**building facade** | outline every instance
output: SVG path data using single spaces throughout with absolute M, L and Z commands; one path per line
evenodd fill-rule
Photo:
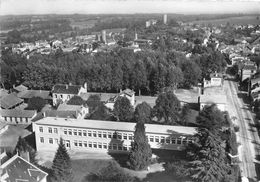
M 87 93 L 87 83 L 85 83 L 83 87 L 80 85 L 75 85 L 59 84 L 54 86 L 52 90 L 52 93 L 53 105 L 57 105 L 59 100 L 60 101 L 63 103 L 66 102 L 72 98 L 74 96 L 78 96 L 83 93 Z
M 59 140 L 62 138 L 67 149 L 74 151 L 86 151 L 109 152 L 127 152 L 131 147 L 131 143 L 133 140 L 135 127 L 136 123 L 90 120 L 78 119 L 58 118 L 46 117 L 33 123 L 33 131 L 35 132 L 36 148 L 38 150 L 49 150 L 56 151 L 58 146 Z M 196 128 L 192 127 L 175 126 L 165 125 L 145 124 L 147 138 L 151 147 L 155 149 L 182 150 L 184 149 L 186 144 L 192 142 L 192 137 L 196 132 Z
M 12 124 L 29 124 L 31 123 L 33 118 L 37 115 L 37 112 L 35 110 L 31 110 L 13 109 L 1 109 L 0 112 L 0 118 Z

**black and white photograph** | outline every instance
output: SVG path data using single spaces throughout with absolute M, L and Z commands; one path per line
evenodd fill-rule
M 260 182 L 260 0 L 0 0 L 0 182 Z

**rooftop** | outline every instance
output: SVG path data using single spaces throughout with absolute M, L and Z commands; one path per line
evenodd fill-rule
M 83 100 L 87 100 L 88 99 L 90 95 L 99 95 L 101 100 L 101 102 L 105 102 L 107 101 L 112 97 L 114 97 L 118 95 L 118 93 L 104 93 L 92 92 L 89 92 L 85 93 L 81 93 L 80 96 Z
M 8 95 L 8 91 L 4 89 L 0 89 L 0 98 L 4 97 L 4 96 Z
M 45 117 L 66 118 L 75 118 L 76 120 L 77 116 L 77 112 L 75 111 L 73 111 L 69 110 L 71 111 L 57 110 L 48 110 L 44 112 L 45 116 Z M 44 118 L 42 117 L 44 116 L 37 118 L 39 119 Z
M 131 96 L 132 96 L 136 93 L 134 91 L 127 88 L 128 89 L 123 90 L 120 94 L 121 96 L 121 94 L 125 94 Z
M 62 84 L 58 84 L 54 86 L 52 91 L 53 93 L 68 94 L 72 94 L 77 95 L 81 87 L 81 85 L 70 85 Z
M 28 88 L 28 87 L 25 86 L 21 84 L 22 85 L 19 85 L 13 88 L 19 92 L 21 92 L 29 89 Z
M 69 105 L 65 103 L 62 103 L 62 105 L 61 103 L 57 109 L 59 111 L 80 111 L 83 106 L 79 105 Z
M 40 181 L 45 178 L 48 174 L 35 166 L 27 161 L 21 157 L 17 155 L 15 155 L 4 163 L 4 164 L 0 165 L 3 170 L 3 174 L 7 174 L 6 182 L 7 181 L 22 181 L 31 182 Z
M 12 93 L 13 94 L 9 94 L 5 96 L 4 95 L 1 99 L 0 97 L 0 103 L 1 107 L 7 109 L 12 107 L 23 102 L 23 100 L 17 97 L 16 96 L 16 95 Z
M 45 90 L 25 90 L 23 91 L 18 93 L 17 95 L 19 98 L 28 99 L 35 97 L 40 97 L 47 100 L 47 99 L 51 99 L 50 92 L 51 91 Z
M 1 109 L 0 112 L 2 117 L 20 117 L 18 118 L 22 117 L 31 118 L 36 114 L 36 111 L 32 110 L 28 110 L 14 109 Z
M 54 118 L 47 117 L 42 119 L 35 122 L 35 124 L 42 125 L 50 125 L 66 127 L 70 127 L 89 128 L 112 130 L 129 131 L 130 131 L 134 132 L 136 123 L 124 122 L 105 121 L 97 120 L 76 119 L 55 118 Z M 175 134 L 194 135 L 196 132 L 196 128 L 194 127 L 177 126 L 165 125 L 149 124 L 145 124 L 147 133 L 153 133 L 164 134 L 168 133 L 171 134 Z

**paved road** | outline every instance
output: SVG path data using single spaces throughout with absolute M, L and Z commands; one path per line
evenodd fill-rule
M 231 80 L 225 80 L 224 87 L 225 88 L 228 100 L 228 110 L 231 117 L 233 116 L 237 117 L 236 123 L 240 129 L 237 133 L 237 139 L 240 144 L 239 149 L 239 157 L 241 161 L 240 166 L 242 175 L 257 182 L 257 176 L 255 164 L 255 159 L 256 155 L 259 155 L 260 149 L 259 144 L 260 146 L 259 137 L 254 126 L 254 121 L 253 116 L 250 110 L 249 105 L 243 102 L 243 98 L 246 98 L 246 93 L 241 93 L 243 92 L 238 91 L 237 83 Z

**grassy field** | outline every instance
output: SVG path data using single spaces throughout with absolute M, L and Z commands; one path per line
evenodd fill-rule
M 260 20 L 257 20 L 257 16 L 243 16 L 239 17 L 233 17 L 221 19 L 207 20 L 192 21 L 194 22 L 192 23 L 201 24 L 211 24 L 215 25 L 226 24 L 228 21 L 232 26 L 232 24 L 236 24 L 241 25 L 251 24 L 255 25 L 260 24 Z
M 97 172 L 98 171 L 103 167 L 107 166 L 110 160 L 106 160 L 90 159 L 82 159 L 80 160 L 73 160 L 72 163 L 73 173 L 74 177 L 74 181 L 76 182 L 80 182 L 89 174 L 93 172 Z

